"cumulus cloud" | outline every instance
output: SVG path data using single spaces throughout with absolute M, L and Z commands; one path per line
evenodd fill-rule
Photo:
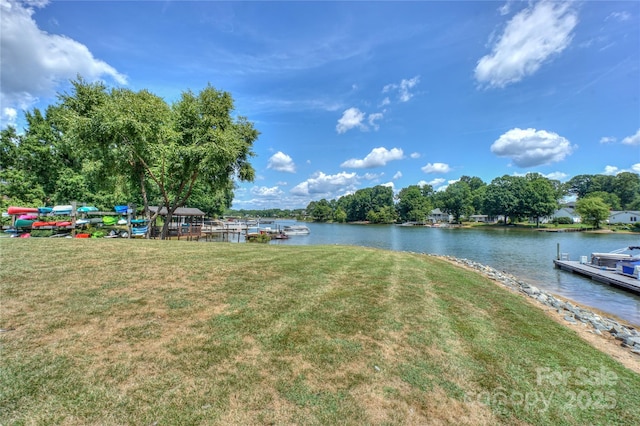
M 603 174 L 606 175 L 610 175 L 612 176 L 617 174 L 621 172 L 621 171 L 618 167 L 614 166 L 606 165 Z
M 541 1 L 523 10 L 514 16 L 507 24 L 505 29 L 493 46 L 491 53 L 483 57 L 478 61 L 475 71 L 476 80 L 484 86 L 501 88 L 521 80 L 525 77 L 534 74 L 547 60 L 560 53 L 568 47 L 573 37 L 573 31 L 578 21 L 577 13 L 570 2 L 561 2 Z
M 410 79 L 402 79 L 399 84 L 389 84 L 384 86 L 382 92 L 385 93 L 396 91 L 398 92 L 398 98 L 400 102 L 406 102 L 410 100 L 414 95 L 409 91 L 413 88 L 418 84 L 420 80 L 420 76 L 416 76 Z
M 623 144 L 632 145 L 640 145 L 640 129 L 638 129 L 638 131 L 633 135 L 624 138 L 622 141 Z
M 271 156 L 268 161 L 267 168 L 283 172 L 295 173 L 296 170 L 294 162 L 290 156 L 280 151 Z
M 394 174 L 393 179 L 396 180 L 402 177 L 403 175 L 401 171 L 399 171 Z
M 568 176 L 566 173 L 560 172 L 551 172 L 551 173 L 544 175 L 542 175 L 549 179 L 561 181 L 565 180 Z
M 385 174 L 383 173 L 365 173 L 362 177 L 366 180 L 375 180 L 380 178 Z
M 344 111 L 342 117 L 338 120 L 338 124 L 336 126 L 336 131 L 340 134 L 344 133 L 349 130 L 354 128 L 358 128 L 362 130 L 367 130 L 366 125 L 362 122 L 365 120 L 366 114 L 357 108 L 353 107 Z
M 251 194 L 264 198 L 268 198 L 272 199 L 281 197 L 283 195 L 283 191 L 277 186 L 271 187 L 259 186 L 255 186 L 250 189 Z
M 640 163 L 637 163 L 631 166 L 631 170 L 636 173 L 639 173 L 640 175 Z
M 4 106 L 3 117 L 9 109 L 28 109 L 41 97 L 53 96 L 59 83 L 65 82 L 79 74 L 90 81 L 105 77 L 109 77 L 120 84 L 126 84 L 126 77 L 104 61 L 95 58 L 86 46 L 81 43 L 63 35 L 51 34 L 39 29 L 33 17 L 35 7 L 44 7 L 45 1 L 25 3 L 10 0 L 0 0 L 0 28 L 0 61 L 2 65 L 2 72 L 0 78 L 0 103 Z
M 507 157 L 511 159 L 516 166 L 525 168 L 543 165 L 561 161 L 573 152 L 576 147 L 571 145 L 570 141 L 556 133 L 530 128 L 526 129 L 514 128 L 501 135 L 491 146 L 491 152 L 500 157 Z
M 327 175 L 322 172 L 318 172 L 310 178 L 291 189 L 290 194 L 297 196 L 307 196 L 312 195 L 325 198 L 344 193 L 347 191 L 355 191 L 356 187 L 359 183 L 359 179 L 356 173 L 349 173 L 343 172 L 333 175 Z
M 445 163 L 428 163 L 428 164 L 422 167 L 421 170 L 425 173 L 447 173 L 451 170 L 449 165 Z
M 383 147 L 374 148 L 364 159 L 351 159 L 346 161 L 341 164 L 341 167 L 350 168 L 367 168 L 380 167 L 386 165 L 388 161 L 398 160 L 403 158 L 403 153 L 402 149 L 396 148 L 389 150 Z
M 613 143 L 616 142 L 617 139 L 615 137 L 611 137 L 605 136 L 600 139 L 600 143 L 603 144 Z
M 415 159 L 417 159 L 421 157 L 421 154 L 417 152 L 414 152 L 410 154 L 410 158 Z

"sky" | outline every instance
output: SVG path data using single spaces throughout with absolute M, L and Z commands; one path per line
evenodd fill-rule
M 24 112 L 57 103 L 56 94 L 69 90 L 69 81 L 79 75 L 89 81 L 103 80 L 109 87 L 125 87 L 136 91 L 146 89 L 173 104 L 185 90 L 198 92 L 209 84 L 234 96 L 235 114 L 247 117 L 261 133 L 254 146 L 256 178 L 252 183 L 238 183 L 233 209 L 305 208 L 311 200 L 332 199 L 377 185 L 391 186 L 395 192 L 410 185 L 430 185 L 440 191 L 463 176 L 479 176 L 486 184 L 503 175 L 519 176 L 534 172 L 564 182 L 579 174 L 615 174 L 625 171 L 640 173 L 640 1 L 410 1 L 259 1 L 255 2 L 171 1 L 28 1 L 0 0 L 0 126 L 24 127 Z

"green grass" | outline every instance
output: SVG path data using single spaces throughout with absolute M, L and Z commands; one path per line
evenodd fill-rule
M 9 330 L 0 333 L 0 424 L 407 424 L 447 423 L 466 424 L 633 424 L 640 416 L 640 377 L 581 340 L 573 331 L 552 321 L 541 311 L 482 276 L 428 256 L 355 247 L 327 246 L 281 246 L 173 241 L 111 240 L 1 239 L 0 244 L 0 329 Z

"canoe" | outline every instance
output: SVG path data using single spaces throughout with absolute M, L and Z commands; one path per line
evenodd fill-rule
M 39 214 L 44 214 L 51 213 L 52 211 L 52 207 L 38 207 L 37 209 Z
M 18 217 L 19 220 L 35 220 L 39 217 L 37 215 L 29 214 L 23 214 Z
M 31 228 L 33 223 L 36 221 L 32 220 L 19 219 L 15 221 L 14 226 L 17 228 Z
M 38 208 L 22 207 L 11 206 L 7 209 L 8 214 L 13 215 L 31 213 L 38 213 Z
M 77 220 L 76 221 L 76 225 L 83 225 L 90 224 L 90 220 L 88 219 L 79 219 Z

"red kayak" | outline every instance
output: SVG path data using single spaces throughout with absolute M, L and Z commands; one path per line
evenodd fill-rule
M 76 234 L 75 238 L 90 238 L 91 235 L 86 233 L 78 233 L 80 234 Z
M 50 226 L 48 227 L 56 226 L 56 223 L 58 222 L 52 221 L 37 221 L 32 224 L 32 228 L 45 227 Z
M 38 214 L 38 208 L 20 207 L 10 206 L 8 209 L 8 214 L 12 215 L 23 214 L 34 213 Z

